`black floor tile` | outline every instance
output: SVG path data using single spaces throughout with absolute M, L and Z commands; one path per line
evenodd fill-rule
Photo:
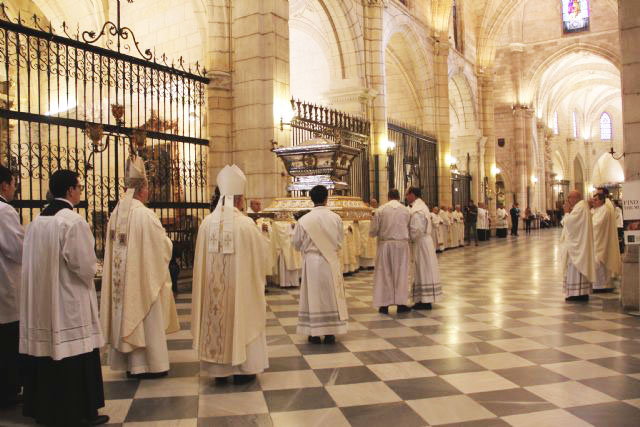
M 336 406 L 333 400 L 324 388 L 319 387 L 315 388 L 307 388 L 288 390 L 276 390 L 263 392 L 268 407 L 270 412 L 294 411 L 334 407 Z
M 340 408 L 352 427 L 392 426 L 415 427 L 427 425 L 425 421 L 408 406 L 403 402 L 349 407 Z
M 195 418 L 197 417 L 198 407 L 198 396 L 190 396 L 186 397 L 174 397 L 156 398 L 134 399 L 124 422 L 145 421 L 154 421 Z

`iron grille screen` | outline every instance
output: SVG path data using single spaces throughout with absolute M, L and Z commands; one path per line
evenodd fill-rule
M 437 143 L 434 137 L 418 130 L 388 121 L 388 139 L 395 144 L 395 150 L 389 157 L 388 171 L 389 175 L 389 187 L 398 189 L 402 197 L 410 186 L 419 187 L 422 191 L 423 199 L 430 208 L 438 205 L 437 162 Z
M 9 17 L 2 5 L 0 24 L 0 159 L 14 171 L 19 183 L 15 204 L 24 223 L 30 222 L 45 205 L 50 173 L 62 168 L 79 171 L 85 188 L 84 199 L 77 209 L 91 225 L 96 241 L 97 256 L 103 257 L 107 219 L 123 190 L 124 170 L 130 136 L 134 130 L 146 130 L 146 141 L 140 150 L 147 166 L 150 189 L 149 207 L 156 212 L 174 244 L 182 251 L 183 261 L 190 266 L 199 222 L 208 211 L 206 188 L 208 141 L 204 137 L 203 118 L 207 80 L 196 65 L 195 70 L 185 69 L 182 59 L 176 64 L 168 64 L 165 56 L 156 57 L 148 50 L 141 53 L 132 35 L 134 46 L 143 58 L 122 53 L 119 39 L 117 51 L 94 45 L 102 33 L 87 41 L 87 33 L 68 36 L 66 24 L 62 29 L 66 36 L 56 35 L 52 27 L 42 28 L 38 17 L 34 16 L 28 26 L 23 19 Z M 93 153 L 93 145 L 85 129 L 88 124 L 100 127 L 104 132 L 102 152 Z M 121 120 L 114 119 L 114 109 L 121 113 Z M 113 39 L 104 44 L 111 47 Z

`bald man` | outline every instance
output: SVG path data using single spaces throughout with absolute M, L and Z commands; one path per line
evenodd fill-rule
M 565 214 L 562 220 L 561 252 L 564 271 L 564 285 L 565 301 L 588 301 L 596 277 L 592 218 L 588 204 L 583 199 L 579 192 L 574 190 L 570 192 L 564 205 Z

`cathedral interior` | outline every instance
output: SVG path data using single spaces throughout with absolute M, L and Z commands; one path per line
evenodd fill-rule
M 106 219 L 120 197 L 129 140 L 148 160 L 152 207 L 189 267 L 197 228 L 208 211 L 217 173 L 224 165 L 236 163 L 247 176 L 247 199 L 259 199 L 264 207 L 285 196 L 292 179 L 272 148 L 301 145 L 317 136 L 359 149 L 347 178 L 350 196 L 385 202 L 389 188 L 421 187 L 429 207 L 483 202 L 494 220 L 496 207 L 515 205 L 554 217 L 572 189 L 587 197 L 597 188 L 606 187 L 615 200 L 624 200 L 623 184 L 640 176 L 640 0 L 4 0 L 0 7 L 0 159 L 20 177 L 16 203 L 23 223 L 28 224 L 45 206 L 48 174 L 61 166 L 80 171 L 87 193 L 79 208 L 93 229 L 98 256 L 103 249 Z M 494 241 L 483 248 L 440 256 L 447 302 L 429 314 L 382 320 L 370 306 L 370 273 L 348 279 L 348 301 L 353 320 L 348 338 L 328 354 L 316 353 L 295 336 L 295 293 L 277 291 L 266 298 L 271 367 L 258 384 L 222 392 L 199 380 L 188 330 L 189 297 L 176 300 L 184 330 L 170 340 L 172 372 L 164 384 L 135 384 L 104 373 L 113 425 L 378 425 L 394 421 L 409 425 L 637 425 L 640 416 L 640 323 L 622 312 L 639 309 L 638 246 L 626 247 L 619 293 L 598 298 L 587 308 L 562 306 L 560 273 L 554 262 L 560 232 L 540 230 L 529 247 L 521 241 L 502 247 Z M 524 266 L 519 272 L 509 268 L 512 259 Z M 18 415 L 6 425 L 22 425 Z

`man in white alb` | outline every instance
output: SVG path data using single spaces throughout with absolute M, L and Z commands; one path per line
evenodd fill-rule
M 432 303 L 439 301 L 442 296 L 438 263 L 432 238 L 433 229 L 431 223 L 431 217 L 428 207 L 421 198 L 421 190 L 416 187 L 410 187 L 407 191 L 405 197 L 411 206 L 411 212 L 410 229 L 412 270 L 413 274 L 412 298 L 414 302 L 413 310 L 432 309 Z
M 360 236 L 361 247 L 360 254 L 360 265 L 362 268 L 371 269 L 374 267 L 377 248 L 377 238 L 369 236 L 369 232 L 371 224 L 371 220 L 359 220 Z M 377 199 L 371 198 L 370 206 L 374 213 L 378 206 Z
M 12 406 L 18 403 L 19 381 L 18 375 L 19 369 L 18 357 L 19 327 L 19 316 L 18 295 L 22 258 L 24 232 L 16 211 L 9 203 L 13 200 L 16 189 L 16 179 L 8 168 L 0 165 L 0 408 Z
M 314 205 L 313 209 L 299 219 L 294 232 L 293 245 L 302 252 L 303 262 L 297 333 L 308 336 L 309 342 L 319 344 L 322 335 L 325 343 L 335 343 L 335 335 L 346 334 L 348 315 L 340 260 L 338 254 L 343 241 L 343 228 L 341 218 L 326 207 L 328 192 L 325 186 L 319 185 L 312 188 L 309 193 Z
M 613 205 L 602 191 L 597 191 L 594 195 L 591 201 L 593 208 L 593 214 L 592 219 L 593 227 L 594 249 L 596 264 L 596 279 L 592 286 L 595 293 L 610 292 L 614 290 L 613 277 L 620 274 L 621 266 L 621 260 L 618 241 L 615 210 Z
M 450 239 L 450 235 L 451 223 L 449 214 L 445 206 L 441 206 L 438 211 L 438 214 L 442 220 L 440 227 L 441 228 L 442 246 L 443 244 L 442 250 L 450 249 L 451 245 Z
M 179 325 L 168 266 L 172 256 L 172 243 L 155 213 L 145 206 L 149 196 L 149 186 L 142 158 L 133 153 L 127 162 L 125 177 L 126 192 L 112 213 L 108 224 L 101 294 L 101 321 L 106 340 L 110 347 L 108 360 L 112 371 L 127 371 L 127 376 L 142 378 L 155 378 L 167 375 L 169 368 L 169 358 L 166 335 L 178 331 Z
M 488 212 L 485 208 L 484 203 L 478 203 L 477 214 L 477 227 L 478 237 L 480 241 L 484 241 L 489 240 L 490 235 L 489 234 L 489 226 L 490 228 Z
M 233 374 L 235 383 L 242 383 L 254 380 L 257 374 L 262 372 L 269 366 L 266 341 L 266 302 L 264 294 L 266 276 L 270 267 L 268 258 L 269 246 L 267 241 L 250 218 L 242 214 L 246 181 L 244 173 L 235 165 L 226 165 L 217 176 L 217 183 L 222 196 L 215 210 L 204 219 L 199 229 L 196 246 L 193 274 L 193 295 L 191 328 L 193 337 L 193 346 L 201 363 L 201 369 L 221 383 Z
M 436 248 L 436 252 L 443 252 L 445 249 L 445 239 L 444 235 L 445 227 L 444 222 L 440 214 L 440 210 L 436 205 L 431 213 L 431 218 L 432 224 L 434 231 L 433 236 L 434 244 Z
M 379 313 L 388 314 L 388 305 L 397 305 L 397 313 L 406 312 L 411 310 L 406 306 L 408 295 L 409 241 L 409 231 L 410 213 L 408 209 L 399 202 L 400 195 L 397 189 L 391 189 L 388 194 L 389 201 L 378 209 L 372 221 L 370 235 L 378 238 L 378 247 L 374 277 L 374 294 L 373 305 L 379 308 Z
M 508 214 L 501 203 L 496 211 L 496 220 L 497 218 L 496 227 L 496 236 L 502 238 L 507 238 L 508 220 Z
M 25 235 L 21 274 L 20 305 L 20 339 L 19 350 L 22 356 L 23 388 L 23 414 L 33 418 L 40 424 L 63 426 L 97 425 L 108 422 L 109 416 L 98 416 L 98 408 L 105 406 L 99 348 L 104 345 L 98 313 L 98 307 L 94 279 L 97 268 L 97 260 L 94 249 L 95 242 L 88 223 L 72 208 L 80 202 L 84 186 L 79 181 L 79 174 L 69 170 L 58 170 L 50 177 L 49 188 L 54 199 L 28 227 Z
M 564 281 L 563 286 L 566 301 L 588 301 L 589 296 L 592 292 L 592 285 L 596 278 L 592 218 L 588 205 L 582 198 L 581 194 L 575 190 L 570 192 L 564 205 L 565 214 L 562 220 L 561 252 L 564 271 Z

